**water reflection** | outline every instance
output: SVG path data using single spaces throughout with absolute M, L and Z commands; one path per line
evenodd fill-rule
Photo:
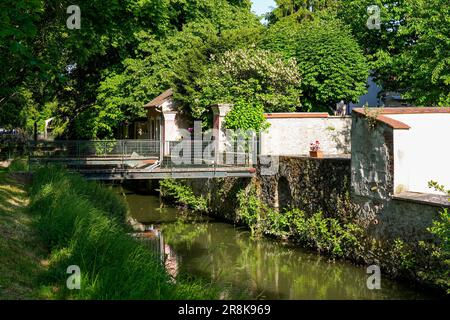
M 382 279 L 382 290 L 370 290 L 366 288 L 367 275 L 364 268 L 340 261 L 331 263 L 327 258 L 302 249 L 296 246 L 268 239 L 253 240 L 247 231 L 237 229 L 228 224 L 181 215 L 175 208 L 161 207 L 158 197 L 128 194 L 127 197 L 133 217 L 142 223 L 153 224 L 162 231 L 164 239 L 166 256 L 169 252 L 170 268 L 176 268 L 176 272 L 192 274 L 214 282 L 226 288 L 224 296 L 233 298 L 280 299 L 415 299 L 428 298 L 424 294 L 388 279 Z

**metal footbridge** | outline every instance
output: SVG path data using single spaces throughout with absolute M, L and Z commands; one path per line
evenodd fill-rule
M 73 171 L 78 172 L 90 180 L 140 180 L 173 178 L 178 179 L 189 179 L 235 177 L 249 178 L 255 175 L 256 151 L 256 142 L 252 141 L 245 144 L 244 148 L 234 148 L 226 152 L 217 152 L 213 142 L 196 141 L 192 140 L 179 142 L 162 142 L 155 140 L 120 140 L 76 141 L 60 140 L 62 141 L 47 141 L 31 142 L 29 148 L 29 159 L 30 165 L 62 165 Z

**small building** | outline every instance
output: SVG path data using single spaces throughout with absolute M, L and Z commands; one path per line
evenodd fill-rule
M 185 138 L 182 133 L 190 127 L 191 123 L 187 117 L 182 114 L 179 109 L 179 105 L 173 100 L 173 90 L 169 89 L 148 103 L 143 106 L 147 111 L 149 131 L 150 134 L 149 139 L 162 139 L 164 141 L 178 141 Z

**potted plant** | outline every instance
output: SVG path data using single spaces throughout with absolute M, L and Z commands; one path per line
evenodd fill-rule
M 311 143 L 310 146 L 310 157 L 317 158 L 323 158 L 323 152 L 324 151 L 320 150 L 320 142 L 318 141 L 314 142 L 316 143 Z

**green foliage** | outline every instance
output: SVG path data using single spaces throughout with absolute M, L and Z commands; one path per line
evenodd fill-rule
M 271 26 L 262 42 L 262 47 L 282 53 L 287 58 L 295 57 L 302 77 L 302 90 L 303 94 L 302 103 L 305 110 L 312 111 L 323 110 L 327 111 L 334 110 L 337 101 L 357 101 L 359 96 L 367 92 L 366 84 L 369 73 L 369 67 L 361 49 L 349 30 L 345 25 L 335 18 L 318 16 L 314 20 L 299 22 L 291 17 L 285 18 Z
M 443 193 L 447 193 L 449 197 L 449 202 L 450 200 L 450 190 L 446 190 L 444 185 L 440 185 L 438 182 L 434 181 L 430 181 L 428 184 L 429 188 L 432 188 Z
M 450 213 L 448 209 L 446 209 L 441 212 L 438 220 L 433 221 L 432 226 L 428 230 L 435 238 L 437 242 L 430 244 L 422 244 L 431 254 L 433 263 L 433 267 L 427 270 L 421 274 L 423 278 L 446 290 L 448 295 L 450 292 Z
M 215 297 L 214 291 L 200 283 L 178 279 L 174 283 L 156 256 L 143 244 L 129 236 L 123 223 L 125 204 L 114 192 L 93 183 L 85 182 L 80 176 L 69 174 L 62 169 L 52 168 L 45 168 L 36 171 L 31 190 L 31 212 L 36 215 L 39 233 L 52 252 L 49 271 L 43 275 L 41 280 L 44 284 L 57 286 L 59 290 L 54 298 L 101 299 L 198 299 L 207 297 L 211 298 Z M 70 291 L 65 287 L 67 276 L 66 271 L 67 265 L 78 265 L 81 270 L 81 290 Z
M 63 168 L 50 166 L 38 169 L 33 174 L 33 183 L 31 189 L 31 193 L 33 195 L 33 207 L 39 211 L 44 207 L 50 206 L 48 201 L 53 202 L 61 193 L 69 190 L 89 202 L 88 204 L 93 206 L 98 210 L 103 211 L 112 219 L 124 225 L 128 209 L 126 203 L 113 192 L 106 187 L 104 187 L 97 183 L 87 181 L 79 175 L 69 173 Z
M 277 237 L 290 238 L 316 250 L 320 252 L 327 253 L 335 257 L 342 257 L 349 256 L 361 247 L 361 243 L 362 229 L 358 226 L 349 222 L 344 224 L 337 219 L 326 217 L 319 211 L 311 216 L 307 216 L 304 212 L 298 209 L 289 209 L 279 212 L 262 203 L 257 197 L 254 188 L 248 191 L 242 190 L 237 194 L 238 206 L 237 214 L 241 222 L 250 227 L 252 235 L 256 236 L 264 234 Z
M 24 128 L 26 120 L 40 121 L 40 116 L 28 114 L 28 108 L 40 113 L 48 102 L 58 101 L 58 107 L 51 116 L 57 116 L 57 133 L 76 138 L 111 138 L 118 124 L 138 118 L 143 115 L 142 104 L 170 86 L 172 68 L 178 61 L 173 56 L 184 57 L 184 51 L 172 45 L 170 39 L 178 34 L 178 41 L 187 33 L 180 33 L 184 27 L 192 23 L 199 25 L 213 25 L 215 34 L 226 34 L 228 30 L 243 27 L 250 28 L 259 24 L 256 16 L 251 13 L 249 0 L 164 0 L 113 0 L 108 2 L 83 0 L 77 1 L 82 13 L 81 30 L 68 30 L 66 26 L 66 12 L 67 4 L 63 1 L 7 1 L 1 2 L 0 62 L 0 124 Z M 191 49 L 195 46 L 187 36 L 184 42 L 184 49 Z M 147 50 L 143 55 L 143 49 L 157 49 L 153 51 Z M 69 73 L 67 66 L 74 68 Z
M 252 237 L 254 236 L 262 234 L 261 215 L 261 211 L 264 210 L 264 206 L 258 198 L 254 187 L 247 192 L 245 189 L 243 189 L 237 193 L 237 197 L 238 205 L 236 213 L 238 221 L 248 226 L 251 230 Z
M 390 252 L 389 253 L 393 260 L 400 270 L 401 272 L 410 271 L 414 269 L 417 265 L 417 261 L 414 253 L 410 247 L 403 240 L 399 239 L 395 239 L 390 248 Z
M 117 141 L 111 140 L 100 140 L 95 142 L 95 152 L 97 156 L 104 155 L 106 155 L 112 152 L 116 146 L 117 145 Z
M 19 127 L 24 128 L 26 118 L 25 114 L 30 105 L 31 96 L 29 91 L 23 85 L 24 79 L 39 68 L 39 58 L 33 54 L 34 41 L 38 34 L 38 24 L 41 19 L 44 5 L 43 1 L 37 0 L 5 0 L 0 3 L 0 115 L 0 123 L 3 126 Z
M 0 134 L 0 159 L 12 159 L 12 158 L 25 155 L 27 151 L 28 142 L 28 138 L 23 131 L 19 130 L 17 134 L 9 135 L 11 134 Z
M 420 241 L 419 245 L 425 252 L 425 254 L 429 256 L 429 265 L 422 269 L 422 271 L 418 275 L 426 281 L 430 282 L 446 290 L 448 295 L 450 292 L 450 213 L 448 209 L 443 209 L 440 213 L 438 219 L 433 221 L 432 225 L 427 229 L 433 236 L 433 242 Z M 450 202 L 450 190 L 446 190 L 444 186 L 434 181 L 429 181 L 429 187 L 441 192 L 446 193 L 449 197 Z
M 264 106 L 260 103 L 247 103 L 243 100 L 241 100 L 236 102 L 233 106 L 231 111 L 226 115 L 225 120 L 225 126 L 227 129 L 231 129 L 235 130 L 239 129 L 244 130 L 252 130 L 256 132 L 260 132 L 266 130 L 270 125 L 267 121 L 264 115 Z
M 204 53 L 196 52 L 189 61 L 197 64 L 201 63 L 201 67 L 195 68 L 191 66 L 184 77 L 175 83 L 176 97 L 182 99 L 184 108 L 196 118 L 203 118 L 208 114 L 209 106 L 219 103 L 233 103 L 242 100 L 255 104 L 263 104 L 265 112 L 296 111 L 300 106 L 300 97 L 301 93 L 300 86 L 301 79 L 297 69 L 295 59 L 286 60 L 280 55 L 267 50 L 238 48 L 214 55 L 210 58 L 206 58 Z
M 14 173 L 15 172 L 25 172 L 29 171 L 29 166 L 28 159 L 21 158 L 17 158 L 13 160 L 8 167 L 8 172 Z
M 349 25 L 360 44 L 366 51 L 368 57 L 372 64 L 374 74 L 378 82 L 387 91 L 398 91 L 403 93 L 403 97 L 418 105 L 435 106 L 450 106 L 450 75 L 449 70 L 450 54 L 450 24 L 448 20 L 450 9 L 446 0 L 412 0 L 408 1 L 364 0 L 349 0 L 342 2 L 338 11 L 339 17 Z M 366 10 L 369 5 L 378 5 L 381 10 L 381 30 L 369 30 L 365 25 L 368 17 Z
M 268 15 L 268 19 L 270 23 L 274 23 L 286 17 L 291 17 L 301 21 L 305 19 L 311 19 L 316 11 L 327 10 L 335 9 L 341 1 L 339 0 L 275 0 L 277 7 Z
M 406 243 L 400 239 L 396 239 L 390 246 L 388 252 L 388 259 L 391 265 L 395 265 L 398 269 L 397 272 L 405 276 L 411 276 L 420 281 L 439 289 L 443 289 L 450 295 L 450 214 L 448 209 L 444 209 L 440 214 L 438 219 L 434 220 L 431 226 L 426 229 L 432 237 L 425 240 L 421 240 L 415 245 L 410 243 Z M 438 184 L 437 182 L 431 181 L 429 185 L 437 190 L 448 193 L 450 197 L 450 191 L 445 190 L 444 186 Z
M 183 183 L 172 179 L 164 179 L 160 181 L 160 192 L 163 197 L 171 198 L 178 204 L 184 205 L 193 210 L 199 212 L 208 212 L 207 201 L 201 196 L 196 196 L 193 192 L 191 188 Z
M 77 135 L 87 138 L 113 138 L 115 128 L 125 121 L 132 121 L 146 115 L 142 105 L 170 87 L 184 84 L 188 90 L 195 77 L 206 67 L 209 56 L 229 49 L 253 38 L 258 28 L 262 28 L 256 18 L 250 11 L 247 1 L 232 1 L 220 0 L 204 1 L 192 0 L 186 1 L 170 0 L 168 16 L 171 28 L 161 36 L 151 30 L 135 28 L 132 36 L 134 40 L 131 53 L 124 57 L 118 62 L 104 69 L 93 94 L 92 107 L 86 109 L 76 116 L 74 129 Z M 176 99 L 184 102 L 184 92 L 180 92 Z
M 310 247 L 316 249 L 320 252 L 324 252 L 329 253 L 333 256 L 339 257 L 350 256 L 354 251 L 360 247 L 361 228 L 354 224 L 348 223 L 343 225 L 338 219 L 325 217 L 320 211 L 307 218 L 305 213 L 297 209 L 292 209 L 281 213 L 285 218 L 284 226 L 291 226 L 291 231 L 294 239 L 296 239 Z

